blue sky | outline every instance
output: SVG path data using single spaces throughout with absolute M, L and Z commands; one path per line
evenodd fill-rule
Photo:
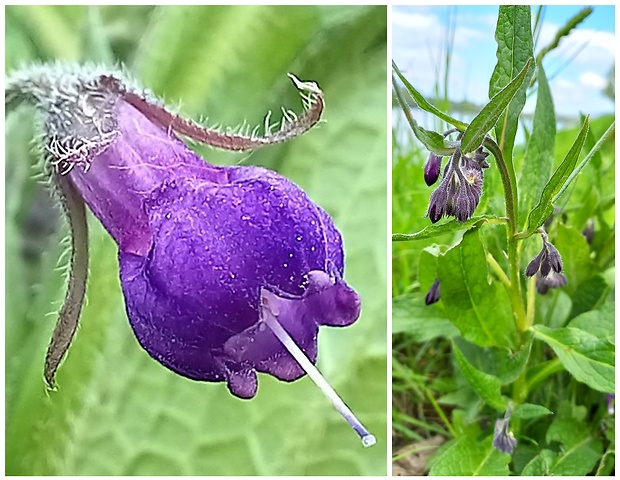
M 452 62 L 450 69 L 449 94 L 451 99 L 457 101 L 465 99 L 481 104 L 488 100 L 488 82 L 496 61 L 496 45 L 494 38 L 498 6 L 394 6 L 392 17 L 393 58 L 414 86 L 426 95 L 432 95 L 439 67 L 439 78 L 443 78 L 445 58 L 445 35 L 449 14 L 456 23 L 456 31 Z M 579 112 L 596 116 L 614 111 L 614 102 L 602 95 L 601 90 L 605 86 L 608 73 L 614 64 L 615 50 L 615 10 L 613 6 L 594 6 L 594 11 L 570 36 L 563 39 L 558 48 L 547 55 L 543 63 L 551 88 L 557 114 L 577 117 Z M 546 6 L 542 31 L 536 52 L 551 41 L 557 30 L 583 7 L 577 6 Z M 533 112 L 535 105 L 535 96 L 531 96 L 524 111 Z M 537 7 L 532 8 L 532 18 L 537 13 Z M 573 60 L 569 60 L 578 50 L 578 54 Z

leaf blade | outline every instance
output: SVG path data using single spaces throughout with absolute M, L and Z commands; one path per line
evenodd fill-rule
M 495 95 L 491 99 L 472 121 L 465 131 L 461 143 L 461 149 L 463 153 L 471 152 L 482 144 L 484 137 L 493 127 L 497 122 L 503 112 L 518 92 L 523 84 L 530 69 L 532 59 L 530 58 L 516 77 L 511 80 L 506 86 Z
M 544 188 L 539 201 L 535 208 L 529 214 L 527 222 L 527 234 L 531 233 L 541 226 L 553 211 L 553 201 L 554 197 L 560 190 L 574 169 L 580 153 L 586 139 L 589 126 L 589 117 L 587 117 L 578 135 L 566 156 L 560 165 L 553 174 L 551 178 L 547 183 Z
M 392 67 L 411 95 L 417 104 L 421 109 L 434 115 L 460 130 L 464 130 L 467 128 L 468 124 L 458 120 L 440 110 L 428 102 L 423 95 L 418 92 L 402 73 L 393 60 L 392 63 Z
M 513 79 L 517 72 L 521 70 L 529 59 L 534 57 L 531 27 L 531 11 L 529 6 L 523 5 L 504 5 L 499 7 L 499 11 L 495 37 L 498 46 L 496 54 L 497 63 L 490 80 L 489 91 L 489 98 L 493 97 Z M 512 152 L 518 124 L 518 119 L 526 100 L 526 91 L 534 73 L 533 67 L 529 72 L 519 91 L 511 102 L 501 122 L 495 128 L 496 139 L 500 144 L 505 159 L 511 166 L 512 162 Z
M 480 346 L 490 346 L 495 345 L 512 347 L 516 331 L 509 300 L 506 291 L 497 284 L 488 282 L 488 271 L 484 249 L 480 240 L 479 229 L 465 233 L 461 242 L 439 258 L 438 273 L 441 284 L 441 297 L 447 316 L 460 331 L 465 339 Z
M 533 328 L 535 337 L 547 343 L 554 351 L 563 365 L 575 379 L 587 385 L 596 390 L 608 393 L 614 393 L 615 383 L 615 353 L 612 343 L 600 339 L 583 330 L 569 327 L 557 329 L 553 329 L 542 325 L 538 325 Z

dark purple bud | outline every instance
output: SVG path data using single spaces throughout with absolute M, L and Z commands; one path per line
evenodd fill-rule
M 527 277 L 531 277 L 536 274 L 539 270 L 541 265 L 542 260 L 546 257 L 546 250 L 544 246 L 540 253 L 535 257 L 532 260 L 527 266 L 525 274 Z
M 439 278 L 436 278 L 432 285 L 429 289 L 425 297 L 425 304 L 430 305 L 440 300 L 440 282 Z
M 430 219 L 432 223 L 436 223 L 438 221 L 446 214 L 447 202 L 447 189 L 448 183 L 444 181 L 445 177 L 440 184 L 433 192 L 430 197 L 428 210 L 427 215 Z
M 540 275 L 543 277 L 547 277 L 551 271 L 552 269 L 551 263 L 549 257 L 548 253 L 545 249 L 545 253 L 541 261 L 540 271 Z
M 543 277 L 540 273 L 536 275 L 536 287 L 539 294 L 543 295 L 547 293 L 549 289 L 553 288 L 557 288 L 567 285 L 567 279 L 563 273 L 556 273 L 552 270 L 547 277 Z
M 427 185 L 430 186 L 436 182 L 439 177 L 441 168 L 442 157 L 431 153 L 428 158 L 427 162 L 425 163 L 424 170 L 424 178 Z
M 554 245 L 549 242 L 547 244 L 548 252 L 548 256 L 551 267 L 555 273 L 560 273 L 562 270 L 562 261 L 561 256 L 559 252 Z

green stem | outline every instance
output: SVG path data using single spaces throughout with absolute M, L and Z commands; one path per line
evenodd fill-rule
M 550 376 L 563 370 L 564 368 L 559 359 L 557 357 L 552 360 L 548 361 L 539 371 L 528 380 L 525 386 L 526 390 L 531 390 L 536 388 L 536 387 Z
M 511 287 L 511 283 L 509 279 L 504 272 L 501 267 L 495 259 L 492 254 L 488 252 L 486 255 L 487 261 L 500 280 L 509 292 Z
M 527 329 L 526 320 L 526 314 L 522 299 L 520 276 L 520 263 L 519 240 L 515 237 L 518 227 L 518 216 L 517 199 L 516 180 L 509 170 L 508 166 L 503 156 L 501 149 L 491 137 L 487 136 L 484 140 L 484 146 L 495 156 L 503 186 L 505 196 L 507 224 L 507 239 L 511 286 L 510 291 L 510 296 L 518 331 L 522 334 Z
M 440 417 L 446 426 L 452 438 L 457 438 L 457 433 L 452 425 L 441 408 L 437 403 L 433 396 L 432 392 L 427 388 L 425 388 L 425 392 L 429 400 L 433 407 Z
M 531 328 L 534 322 L 535 310 L 536 284 L 535 286 L 535 275 L 528 280 L 527 285 L 527 296 L 526 325 L 526 329 Z

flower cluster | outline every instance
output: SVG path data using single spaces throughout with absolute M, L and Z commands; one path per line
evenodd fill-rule
M 439 185 L 431 195 L 427 215 L 434 224 L 444 216 L 452 216 L 463 223 L 471 217 L 479 203 L 482 193 L 484 174 L 483 170 L 490 166 L 486 160 L 489 153 L 484 151 L 481 145 L 471 157 L 464 155 L 458 147 L 444 168 L 443 177 Z M 425 167 L 425 181 L 430 186 L 437 180 L 441 166 L 441 158 L 431 153 Z
M 538 293 L 543 295 L 547 293 L 550 288 L 556 288 L 564 286 L 568 283 L 566 277 L 562 272 L 563 266 L 561 256 L 556 247 L 549 241 L 545 232 L 541 230 L 541 236 L 543 241 L 543 245 L 539 254 L 531 260 L 526 269 L 525 274 L 528 278 L 536 275 L 536 285 Z

